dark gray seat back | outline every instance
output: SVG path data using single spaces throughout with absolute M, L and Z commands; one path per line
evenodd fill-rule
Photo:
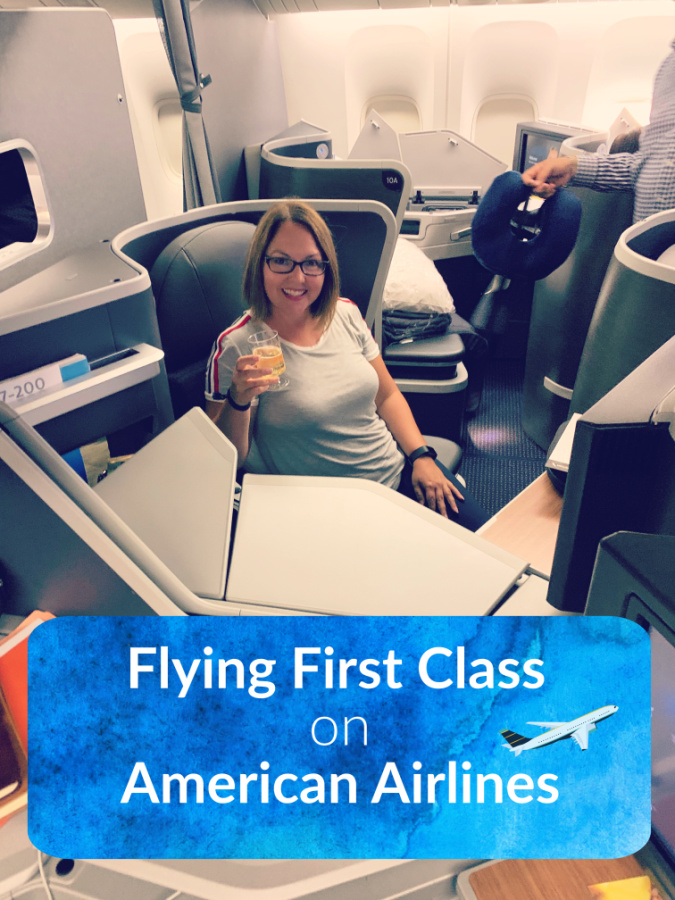
M 177 418 L 194 406 L 203 406 L 205 370 L 215 338 L 244 311 L 241 287 L 248 250 L 255 226 L 247 221 L 229 220 L 209 222 L 179 234 L 160 253 L 150 271 L 153 292 L 156 301 L 158 322 L 165 358 L 174 413 Z

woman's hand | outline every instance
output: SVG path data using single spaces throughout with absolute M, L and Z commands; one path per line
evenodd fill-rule
M 273 375 L 273 368 L 258 367 L 259 356 L 254 355 L 248 355 L 239 357 L 232 375 L 232 380 L 230 388 L 230 394 L 234 402 L 242 406 L 250 403 L 253 398 L 268 390 L 272 384 L 278 383 L 278 377 Z
M 463 500 L 463 496 L 453 483 L 449 481 L 431 457 L 419 457 L 413 464 L 412 477 L 412 483 L 415 494 L 419 502 L 449 519 L 447 508 L 449 506 L 454 513 L 458 513 L 457 499 Z

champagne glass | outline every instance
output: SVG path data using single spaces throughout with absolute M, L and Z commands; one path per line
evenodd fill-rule
M 279 337 L 277 332 L 270 329 L 253 334 L 248 338 L 251 346 L 251 353 L 259 358 L 258 367 L 272 368 L 272 375 L 263 377 L 271 381 L 276 375 L 279 379 L 278 383 L 271 383 L 269 390 L 274 391 L 283 389 L 289 385 L 289 380 L 285 373 L 286 369 Z

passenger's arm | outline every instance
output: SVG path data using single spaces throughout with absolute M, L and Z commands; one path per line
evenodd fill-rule
M 378 376 L 379 386 L 375 401 L 378 412 L 387 425 L 393 436 L 406 456 L 425 444 L 425 440 L 416 424 L 409 406 L 387 369 L 381 355 L 370 361 Z M 456 514 L 458 511 L 456 498 L 463 499 L 462 493 L 448 480 L 431 457 L 421 457 L 413 463 L 412 481 L 416 496 L 419 502 L 426 505 L 447 517 L 446 503 Z
M 250 434 L 254 414 L 250 406 L 253 399 L 268 390 L 272 383 L 278 382 L 278 378 L 268 379 L 273 372 L 271 368 L 257 368 L 258 357 L 253 355 L 239 357 L 232 375 L 232 379 L 228 394 L 232 399 L 232 403 L 227 399 L 220 401 L 206 400 L 206 413 L 237 448 L 239 467 L 246 460 L 250 447 Z M 248 407 L 242 410 L 235 407 L 241 406 Z
M 644 155 L 639 149 L 633 153 L 597 154 L 588 154 L 580 158 L 577 170 L 574 177 L 574 184 L 602 192 L 619 191 L 629 191 L 634 189 L 644 162 Z
M 532 188 L 536 195 L 548 198 L 560 187 L 564 186 L 574 178 L 574 184 L 598 191 L 628 191 L 634 189 L 636 179 L 641 169 L 643 158 L 642 152 L 639 150 L 633 153 L 601 154 L 588 154 L 581 157 L 551 157 L 525 171 L 522 175 L 523 182 Z

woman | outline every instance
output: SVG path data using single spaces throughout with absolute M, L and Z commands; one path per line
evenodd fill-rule
M 270 474 L 362 477 L 388 485 L 475 530 L 487 517 L 474 501 L 464 499 L 456 481 L 436 464 L 433 450 L 426 446 L 408 405 L 385 366 L 377 346 L 354 303 L 339 297 L 339 280 L 336 253 L 328 227 L 320 215 L 303 201 L 291 199 L 274 204 L 262 218 L 251 242 L 242 288 L 251 308 L 218 337 L 211 356 L 207 373 L 207 413 L 236 446 L 241 464 L 245 460 L 247 471 Z M 248 338 L 266 326 L 280 335 L 289 384 L 285 389 L 269 391 L 278 380 L 250 350 Z

